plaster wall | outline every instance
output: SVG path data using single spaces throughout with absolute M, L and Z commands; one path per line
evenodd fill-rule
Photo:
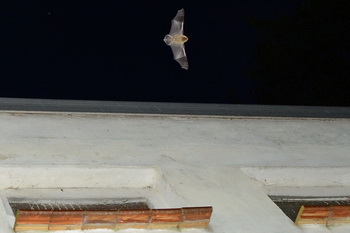
M 209 205 L 214 207 L 209 232 L 250 232 L 348 232 L 349 228 L 320 229 L 316 227 L 307 229 L 296 227 L 269 198 L 266 194 L 341 195 L 350 195 L 350 119 L 257 118 L 156 115 L 20 112 L 10 112 L 2 111 L 0 115 L 0 194 L 4 203 L 8 197 L 79 198 L 134 198 L 141 197 L 147 199 L 151 207 L 162 208 Z M 11 211 L 0 203 L 0 214 L 9 216 L 7 223 L 11 225 Z M 11 232 L 2 219 L 1 226 L 4 233 Z M 205 232 L 208 230 L 187 230 L 191 232 Z

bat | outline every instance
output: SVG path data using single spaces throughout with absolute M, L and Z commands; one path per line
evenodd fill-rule
M 174 60 L 175 60 L 180 64 L 182 68 L 188 70 L 188 62 L 185 50 L 184 42 L 188 41 L 188 37 L 183 34 L 184 20 L 184 9 L 179 9 L 175 17 L 171 22 L 171 28 L 170 33 L 166 35 L 163 39 L 165 43 L 171 47 L 173 54 Z

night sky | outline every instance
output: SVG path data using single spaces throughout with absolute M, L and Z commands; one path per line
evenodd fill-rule
M 273 92 L 274 86 L 255 77 L 265 77 L 255 72 L 260 63 L 257 57 L 259 47 L 263 44 L 264 37 L 252 20 L 273 20 L 278 21 L 280 17 L 288 17 L 299 10 L 303 0 L 281 0 L 173 1 L 99 1 L 61 0 L 59 1 L 9 1 L 0 3 L 1 33 L 0 46 L 1 54 L 0 75 L 1 79 L 0 97 L 101 100 L 208 103 L 259 104 L 337 105 L 337 99 L 329 103 L 321 97 L 315 97 L 312 103 L 306 91 L 297 87 L 286 88 L 292 92 L 302 92 L 294 99 L 286 99 L 275 97 L 266 98 L 258 93 L 261 86 L 270 87 L 269 92 Z M 189 70 L 183 70 L 173 58 L 171 50 L 163 41 L 164 36 L 169 32 L 172 19 L 180 8 L 185 8 L 185 18 L 184 33 L 190 39 L 185 45 L 189 63 Z M 349 93 L 339 98 L 350 98 Z M 348 57 L 348 49 L 343 56 Z M 343 100 L 339 105 L 346 105 Z M 307 86 L 313 88 L 313 83 Z M 281 74 L 282 81 L 285 75 Z

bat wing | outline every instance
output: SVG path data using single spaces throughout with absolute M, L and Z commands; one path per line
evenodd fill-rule
M 170 46 L 172 50 L 174 58 L 181 66 L 184 69 L 188 70 L 188 62 L 185 50 L 184 44 L 171 44 Z
M 182 9 L 178 11 L 175 17 L 171 22 L 171 26 L 170 35 L 179 34 L 183 34 L 184 16 L 184 9 Z

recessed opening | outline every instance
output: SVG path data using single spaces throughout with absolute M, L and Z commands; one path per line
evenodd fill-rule
M 339 206 L 350 205 L 350 197 L 348 196 L 336 197 L 321 197 L 323 196 L 315 197 L 292 196 L 269 196 L 274 203 L 275 203 L 294 223 L 296 219 L 299 211 L 302 206 Z
M 56 199 L 49 199 L 45 200 L 39 199 L 9 198 L 9 204 L 12 209 L 13 213 L 17 213 L 18 210 L 81 210 L 121 210 L 144 209 L 150 209 L 145 198 L 119 199 Z

